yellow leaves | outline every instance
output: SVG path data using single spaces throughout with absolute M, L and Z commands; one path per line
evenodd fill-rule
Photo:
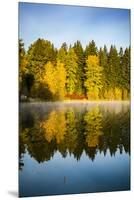
M 128 89 L 123 89 L 122 94 L 123 92 L 123 100 L 128 100 L 130 97 L 130 95 L 128 91 L 126 90 Z
M 102 115 L 98 107 L 94 107 L 96 108 L 92 108 L 94 109 L 90 111 L 85 115 L 84 119 L 86 123 L 86 141 L 89 147 L 96 147 L 99 143 L 99 136 L 103 134 L 101 130 L 102 130 Z
M 120 88 L 116 87 L 114 88 L 110 88 L 109 90 L 105 90 L 104 94 L 104 98 L 110 100 L 122 100 L 122 90 Z
M 19 68 L 20 72 L 25 73 L 27 72 L 27 67 L 26 69 L 27 65 L 27 61 L 25 57 L 21 60 Z
M 53 95 L 56 93 L 56 88 L 57 90 L 56 85 L 56 71 L 54 67 L 51 62 L 48 62 L 45 67 L 45 73 L 43 82 L 47 84 L 49 88 Z
M 58 61 L 56 66 L 52 66 L 54 65 L 50 62 L 48 62 L 45 66 L 45 72 L 44 76 L 43 83 L 47 84 L 51 93 L 56 97 L 58 98 L 56 99 L 63 99 L 65 94 L 65 90 L 66 76 L 66 71 L 64 65 L 63 63 L 62 65 L 62 63 Z
M 88 147 L 94 147 L 98 146 L 99 142 L 99 136 L 103 134 L 100 132 L 101 133 L 98 132 L 97 134 L 89 135 L 87 135 L 86 140 Z
M 121 100 L 122 98 L 122 93 L 121 89 L 116 87 L 115 90 L 115 99 L 117 100 Z
M 60 112 L 52 111 L 49 115 L 48 119 L 46 121 L 42 122 L 41 126 L 45 131 L 45 137 L 48 142 L 51 142 L 52 139 L 56 138 L 57 143 L 60 143 L 64 138 L 65 133 L 66 135 L 66 124 L 65 113 L 61 111 Z
M 100 66 L 99 65 L 99 60 L 98 56 L 92 55 L 93 56 L 88 56 L 86 69 L 86 77 L 85 86 L 87 90 L 87 95 L 88 99 L 92 100 L 99 99 L 99 92 L 103 85 L 102 84 L 102 72 L 103 68 Z
M 99 60 L 98 56 L 94 55 L 90 55 L 89 57 L 88 55 L 87 64 L 89 63 L 94 66 L 100 65 L 99 64 Z
M 64 99 L 65 94 L 65 90 L 66 78 L 66 71 L 63 63 L 60 63 L 58 60 L 57 64 L 56 73 L 57 87 L 57 91 L 59 101 L 60 100 Z
M 19 56 L 19 82 L 21 85 L 23 75 L 27 73 L 28 72 L 27 65 L 27 61 L 25 55 L 22 59 L 21 56 Z

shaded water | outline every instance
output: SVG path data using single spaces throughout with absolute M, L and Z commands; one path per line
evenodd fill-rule
M 24 103 L 20 104 L 20 123 L 19 146 L 19 165 L 20 169 L 19 174 L 19 192 L 21 197 L 44 195 L 66 194 L 79 193 L 129 190 L 130 188 L 130 110 L 129 103 L 80 103 Z

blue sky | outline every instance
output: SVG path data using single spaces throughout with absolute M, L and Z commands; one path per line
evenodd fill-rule
M 124 49 L 130 45 L 130 10 L 126 9 L 121 9 L 99 8 L 87 7 L 73 6 L 57 5 L 47 4 L 23 3 L 19 3 L 19 38 L 22 38 L 25 44 L 25 48 L 28 49 L 29 45 L 39 38 L 43 38 L 52 42 L 53 42 L 55 47 L 59 48 L 64 41 L 69 45 L 74 43 L 75 41 L 80 40 L 84 48 L 88 44 L 90 40 L 94 40 L 98 48 L 106 44 L 109 48 L 111 44 L 116 45 L 119 50 L 121 45 Z

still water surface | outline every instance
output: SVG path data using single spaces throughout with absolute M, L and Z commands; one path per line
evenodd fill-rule
M 20 197 L 63 194 L 94 192 L 130 190 L 130 108 L 129 103 L 80 103 L 24 103 L 20 104 L 20 123 L 19 146 L 19 191 Z

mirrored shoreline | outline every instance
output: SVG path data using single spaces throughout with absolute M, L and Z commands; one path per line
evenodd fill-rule
M 84 103 L 38 103 L 24 103 L 20 104 L 20 122 L 19 145 L 19 153 L 20 183 L 20 195 L 24 196 L 58 194 L 69 193 L 102 191 L 127 190 L 130 186 L 130 165 L 129 161 L 130 157 L 130 106 L 128 102 L 124 103 L 107 103 Z M 61 188 L 55 190 L 53 184 L 57 180 L 53 177 L 47 177 L 47 174 L 54 173 L 62 174 L 62 179 L 66 181 L 67 177 L 64 173 L 66 167 L 70 168 L 71 164 L 75 166 L 75 169 L 71 167 L 69 176 L 71 176 L 72 182 L 66 186 L 62 192 Z M 103 171 L 104 180 L 108 176 L 119 176 L 122 182 L 118 183 L 116 187 L 115 182 L 111 179 L 107 182 L 103 180 L 98 186 L 93 182 L 89 184 L 89 180 L 82 178 L 84 173 L 83 168 L 87 169 L 95 170 L 92 175 L 87 172 L 87 176 L 98 179 L 101 174 L 101 170 Z M 42 173 L 42 178 L 37 175 L 31 174 L 32 179 L 31 185 L 36 188 L 36 192 L 34 191 L 31 193 L 26 191 L 24 184 L 24 178 L 26 175 L 26 171 L 30 169 L 34 165 L 33 170 L 38 171 L 41 176 Z M 80 188 L 74 180 L 75 180 L 75 173 L 80 173 L 81 173 L 81 177 L 79 177 L 79 184 L 87 185 Z M 39 189 L 37 184 L 41 183 L 43 181 L 44 185 L 50 184 L 51 189 Z M 73 186 L 79 188 L 77 191 L 71 189 L 73 181 L 75 182 Z M 100 167 L 100 172 L 96 172 L 101 165 L 106 164 L 102 170 Z M 119 166 L 123 168 L 124 166 L 124 171 L 120 173 Z M 106 175 L 107 167 L 108 165 L 110 172 Z M 96 189 L 90 189 L 92 183 Z M 51 163 L 53 170 L 49 169 L 50 162 Z M 54 168 L 59 165 L 59 170 Z M 62 165 L 65 167 L 59 171 Z M 80 165 L 82 168 L 81 172 L 79 170 Z M 58 183 L 62 186 L 63 183 Z M 108 188 L 108 183 L 111 185 Z

